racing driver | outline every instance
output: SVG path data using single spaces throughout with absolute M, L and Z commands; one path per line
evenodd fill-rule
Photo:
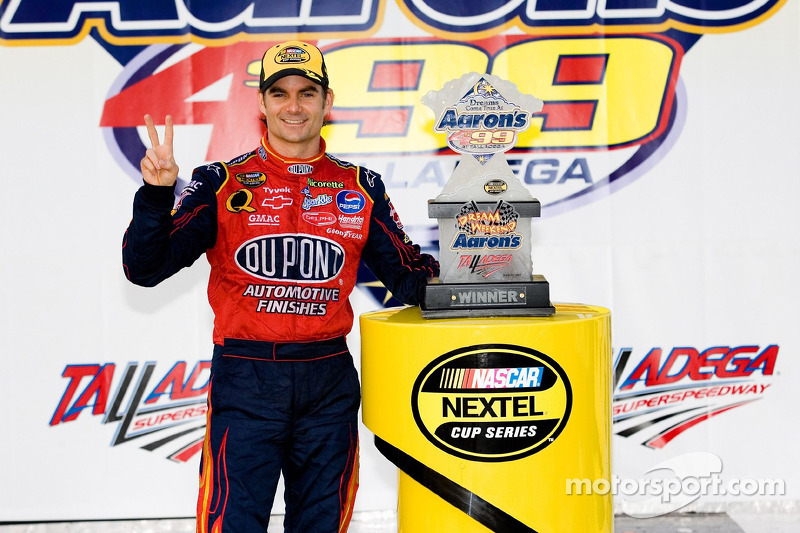
M 213 349 L 207 423 L 201 465 L 197 518 L 197 532 L 248 533 L 266 531 L 280 473 L 285 477 L 285 531 L 299 533 L 347 531 L 358 483 L 358 411 L 361 395 L 357 373 L 345 340 L 355 318 L 348 297 L 354 287 L 361 259 L 399 300 L 414 305 L 421 301 L 428 278 L 438 275 L 438 264 L 431 255 L 422 254 L 404 232 L 378 174 L 328 155 L 320 129 L 334 102 L 322 53 L 313 45 L 293 40 L 270 47 L 263 56 L 258 102 L 267 129 L 256 149 L 227 162 L 217 162 L 197 167 L 173 210 L 178 167 L 173 156 L 173 120 L 167 115 L 162 142 L 150 116 L 144 115 L 151 146 L 140 163 L 144 183 L 134 196 L 133 217 L 123 240 L 124 275 L 135 284 L 152 287 L 205 254 L 211 267 L 207 294 L 214 313 Z

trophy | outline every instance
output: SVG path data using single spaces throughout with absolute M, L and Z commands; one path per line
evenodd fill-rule
M 531 239 L 531 218 L 540 216 L 541 206 L 513 173 L 504 155 L 515 145 L 518 134 L 530 126 L 532 114 L 542 110 L 543 100 L 520 92 L 514 84 L 493 75 L 472 72 L 449 82 L 440 90 L 427 92 L 421 102 L 432 109 L 436 117 L 434 131 L 446 133 L 448 146 L 461 155 L 451 176 L 438 196 L 428 202 L 428 217 L 438 219 L 440 276 L 427 285 L 421 314 L 427 318 L 451 318 L 483 316 L 547 316 L 556 312 L 549 298 L 549 284 L 543 276 L 532 274 Z

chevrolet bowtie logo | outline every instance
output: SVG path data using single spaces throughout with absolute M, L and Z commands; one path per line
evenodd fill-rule
M 270 198 L 265 198 L 262 203 L 262 206 L 267 207 L 274 209 L 280 209 L 293 203 L 293 199 L 286 197 L 282 195 L 278 195 Z

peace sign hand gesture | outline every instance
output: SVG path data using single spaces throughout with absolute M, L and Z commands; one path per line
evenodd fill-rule
M 171 115 L 165 116 L 165 131 L 163 144 L 161 143 L 152 118 L 149 114 L 145 114 L 144 118 L 151 144 L 151 148 L 147 149 L 145 157 L 141 161 L 140 166 L 143 178 L 146 183 L 159 186 L 172 186 L 177 180 L 179 168 L 173 157 L 173 120 Z

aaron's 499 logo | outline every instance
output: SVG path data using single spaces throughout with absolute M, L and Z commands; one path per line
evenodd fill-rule
M 418 427 L 431 442 L 451 455 L 478 461 L 509 461 L 534 454 L 553 442 L 565 427 L 571 411 L 572 391 L 568 378 L 558 363 L 539 351 L 515 345 L 493 344 L 464 347 L 442 355 L 426 366 L 416 379 L 412 393 L 412 410 Z

